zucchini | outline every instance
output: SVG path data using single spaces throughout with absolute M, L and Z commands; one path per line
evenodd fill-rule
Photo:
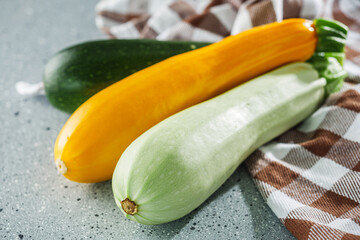
M 116 203 L 122 210 L 126 217 L 143 224 L 159 224 L 175 220 L 191 212 L 210 196 L 236 169 L 254 150 L 303 120 L 313 112 L 324 99 L 326 80 L 318 77 L 318 73 L 310 63 L 293 63 L 277 69 L 241 85 L 217 97 L 182 111 L 170 117 L 151 128 L 134 141 L 125 151 L 120 158 L 113 175 L 112 185 Z
M 162 41 L 145 39 L 141 40 L 105 40 L 86 42 L 65 49 L 57 53 L 47 64 L 45 68 L 43 79 L 46 96 L 52 105 L 63 111 L 71 113 L 77 109 L 80 105 L 93 95 L 108 86 L 138 71 L 172 56 L 208 45 L 210 43 L 196 42 Z

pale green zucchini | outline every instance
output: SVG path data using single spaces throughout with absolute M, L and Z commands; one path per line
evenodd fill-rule
M 252 152 L 265 143 L 274 138 L 303 120 L 313 112 L 324 99 L 326 82 L 325 78 L 319 78 L 318 72 L 308 63 L 294 63 L 282 67 L 252 80 L 229 91 L 217 97 L 182 111 L 161 122 L 146 132 L 133 142 L 122 155 L 113 174 L 113 190 L 116 202 L 128 218 L 143 224 L 159 224 L 175 220 L 191 212 L 209 197 L 214 191 L 220 187 L 235 170 Z

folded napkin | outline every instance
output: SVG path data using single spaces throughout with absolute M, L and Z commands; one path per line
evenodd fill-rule
M 246 164 L 257 186 L 271 209 L 290 232 L 299 239 L 360 239 L 360 84 L 346 83 L 340 92 L 330 96 L 321 108 L 301 124 L 285 133 L 273 141 L 263 146 L 249 157 Z M 151 38 L 161 40 L 186 40 L 216 42 L 229 35 L 233 35 L 255 26 L 288 18 L 298 17 L 312 19 L 319 17 L 332 18 L 342 22 L 349 27 L 345 67 L 349 74 L 348 81 L 360 82 L 360 9 L 360 0 L 321 0 L 317 1 L 307 0 L 265 0 L 261 1 L 241 0 L 101 0 L 96 7 L 97 14 L 96 21 L 97 26 L 112 38 Z

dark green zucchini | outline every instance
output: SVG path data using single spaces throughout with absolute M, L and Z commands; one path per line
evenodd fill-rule
M 52 105 L 61 110 L 71 113 L 77 109 L 80 105 L 93 95 L 104 88 L 138 71 L 172 56 L 208 45 L 210 43 L 196 42 L 168 41 L 160 41 L 144 39 L 131 40 L 102 40 L 82 43 L 65 49 L 57 53 L 46 65 L 43 79 L 46 95 Z

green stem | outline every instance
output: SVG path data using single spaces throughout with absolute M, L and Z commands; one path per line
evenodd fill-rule
M 326 95 L 339 91 L 347 74 L 343 66 L 343 63 L 345 59 L 345 44 L 348 30 L 347 26 L 339 22 L 334 20 L 322 19 L 314 19 L 314 24 L 316 32 L 317 32 L 318 40 L 315 52 L 308 62 L 312 63 L 314 67 L 319 73 L 320 77 L 324 77 L 327 81 L 326 91 Z

